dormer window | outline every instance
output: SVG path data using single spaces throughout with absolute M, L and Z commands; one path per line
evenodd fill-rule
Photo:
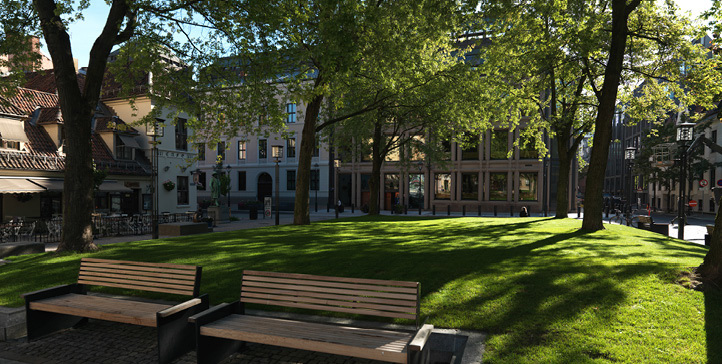
M 22 146 L 22 143 L 18 141 L 4 140 L 0 140 L 0 148 L 6 149 L 10 149 L 20 151 Z
M 140 148 L 139 144 L 135 141 L 134 137 L 126 135 L 116 135 L 116 140 L 115 155 L 116 159 L 123 160 L 134 160 L 134 149 Z

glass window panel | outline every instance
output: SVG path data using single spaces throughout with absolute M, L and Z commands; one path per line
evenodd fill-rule
M 508 174 L 505 172 L 501 173 L 490 173 L 489 198 L 492 201 L 506 201 L 508 193 L 507 188 L 507 182 Z
M 290 158 L 295 158 L 296 154 L 296 139 L 294 138 L 289 138 L 291 139 L 287 139 L 287 143 L 286 147 L 287 151 L 287 157 Z
M 384 179 L 384 187 L 385 191 L 398 191 L 399 189 L 399 174 L 385 174 Z
M 478 200 L 479 181 L 479 177 L 478 173 L 462 173 L 462 200 Z
M 258 155 L 259 159 L 266 159 L 268 154 L 267 151 L 267 140 L 265 139 L 260 139 L 258 142 Z
M 451 174 L 447 173 L 436 173 L 435 176 L 435 199 L 442 200 L 449 200 L 451 195 Z
M 472 140 L 477 142 L 475 145 L 462 148 L 462 154 L 461 159 L 464 160 L 479 160 L 479 138 L 478 136 L 470 137 L 470 139 L 468 142 L 472 141 Z
M 287 177 L 287 190 L 295 190 L 296 180 L 296 171 L 294 170 L 288 170 L 286 171 Z
M 370 174 L 361 174 L 361 191 L 368 191 L 370 190 L 369 183 L 371 176 Z
M 246 143 L 242 141 L 239 141 L 238 144 L 238 160 L 245 160 L 246 158 Z
M 539 154 L 535 147 L 535 141 L 528 137 L 524 137 L 520 140 L 519 153 L 520 159 L 539 159 Z M 523 144 L 526 142 L 526 145 Z
M 187 176 L 177 176 L 177 184 L 176 188 L 177 192 L 177 205 L 189 205 L 189 180 Z
M 508 130 L 494 130 L 492 134 L 490 154 L 491 159 L 507 159 L 507 154 L 509 150 L 508 145 Z
M 538 173 L 523 173 L 523 172 L 519 174 L 520 178 L 519 183 L 519 201 L 537 201 L 538 177 Z

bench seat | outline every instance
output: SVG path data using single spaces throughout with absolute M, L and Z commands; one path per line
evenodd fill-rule
M 157 327 L 156 313 L 171 307 L 170 305 L 126 300 L 114 298 L 70 293 L 55 297 L 30 302 L 31 309 L 83 317 L 124 323 L 142 326 Z
M 360 358 L 399 363 L 407 363 L 407 356 L 406 347 L 414 333 L 314 323 L 278 318 L 233 314 L 203 326 L 199 330 L 201 335 L 256 343 L 260 343 L 341 355 L 349 355 Z

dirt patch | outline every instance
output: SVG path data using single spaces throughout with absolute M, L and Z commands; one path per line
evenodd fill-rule
M 704 291 L 704 286 L 703 281 L 696 271 L 697 267 L 693 267 L 682 271 L 677 275 L 676 283 L 688 289 L 699 291 Z

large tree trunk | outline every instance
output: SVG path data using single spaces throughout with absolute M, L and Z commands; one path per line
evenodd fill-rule
M 124 19 L 130 16 L 131 11 L 125 0 L 114 0 L 101 35 L 96 39 L 91 50 L 84 88 L 82 94 L 78 83 L 71 48 L 70 38 L 59 15 L 56 14 L 56 5 L 54 0 L 35 0 L 34 3 L 53 64 L 61 110 L 65 121 L 66 151 L 63 199 L 63 223 L 61 240 L 57 251 L 72 251 L 81 252 L 98 249 L 93 243 L 91 216 L 94 207 L 93 194 L 93 170 L 91 121 L 98 103 L 108 56 L 113 46 L 129 39 L 133 35 L 134 22 L 130 21 L 121 34 L 120 29 Z
M 310 224 L 310 216 L 309 212 L 310 200 L 310 193 L 309 189 L 310 183 L 310 174 L 311 162 L 316 142 L 316 127 L 318 116 L 323 99 L 323 96 L 320 95 L 313 98 L 306 108 L 298 163 L 294 211 L 294 225 L 305 225 Z M 320 74 L 316 81 L 317 86 L 320 82 Z
M 369 215 L 378 215 L 380 212 L 380 205 L 379 200 L 381 179 L 380 172 L 382 162 L 381 143 L 383 142 L 382 137 L 382 133 L 383 123 L 379 119 L 374 125 L 374 135 L 372 141 L 372 171 L 369 183 L 370 196 L 369 203 Z
M 718 203 L 718 208 L 714 224 L 715 227 L 710 238 L 710 247 L 702 263 L 697 270 L 697 273 L 705 280 L 714 282 L 719 286 L 722 282 L 722 203 L 722 198 Z
M 625 0 L 614 0 L 612 4 L 612 30 L 609 57 L 605 71 L 604 80 L 599 101 L 598 112 L 595 122 L 594 144 L 592 149 L 587 181 L 585 200 L 585 212 L 582 225 L 582 230 L 595 231 L 603 229 L 602 216 L 603 211 L 602 193 L 612 129 L 612 123 L 615 111 L 616 101 L 626 45 L 628 16 L 639 4 L 640 0 L 633 0 L 628 6 Z

